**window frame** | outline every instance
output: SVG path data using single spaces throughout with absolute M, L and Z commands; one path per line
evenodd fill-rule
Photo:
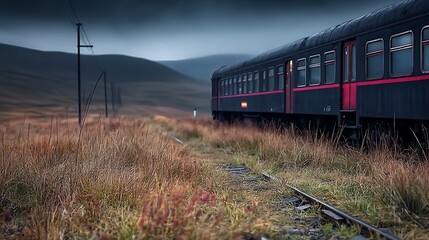
M 224 96 L 228 96 L 229 95 L 228 80 L 227 78 L 224 78 Z
M 368 80 L 373 80 L 382 79 L 384 78 L 385 68 L 385 45 L 384 40 L 383 38 L 379 38 L 377 39 L 371 40 L 366 42 L 365 49 L 365 79 Z M 371 78 L 368 77 L 368 57 L 376 56 L 380 53 L 383 57 L 382 68 L 383 66 L 383 73 L 381 77 Z M 381 40 L 383 48 L 381 51 L 377 51 L 369 53 L 368 52 L 368 45 L 372 43 L 374 43 L 379 41 Z
M 267 89 L 265 89 L 269 92 L 275 91 L 275 67 L 269 67 L 268 70 L 267 85 Z M 272 82 L 273 86 L 271 90 L 270 88 L 270 79 L 272 79 Z M 270 74 L 272 71 L 272 76 L 270 76 Z
M 247 84 L 247 73 L 243 73 L 242 76 L 242 82 L 243 88 L 242 92 L 243 94 L 247 94 L 248 93 Z
M 253 74 L 254 87 L 255 91 L 253 92 L 257 93 L 261 92 L 260 89 L 260 78 L 259 74 L 260 75 L 258 70 L 256 71 L 254 71 Z
M 357 47 L 356 42 L 353 42 L 351 45 L 351 52 L 352 56 L 350 60 L 351 68 L 351 77 L 350 82 L 356 82 L 357 78 Z
M 237 95 L 238 91 L 237 84 L 237 76 L 234 76 L 233 79 L 233 83 L 234 85 L 233 90 L 234 88 L 233 95 Z
M 423 74 L 429 73 L 429 69 L 428 69 L 425 71 L 423 67 L 423 63 L 424 55 L 423 57 L 424 50 L 423 46 L 428 45 L 429 45 L 429 39 L 427 40 L 423 40 L 423 31 L 427 29 L 429 30 L 429 25 L 425 25 L 421 30 L 420 39 L 420 69 Z M 426 54 L 429 54 L 429 50 L 428 53 Z
M 248 91 L 248 93 L 253 93 L 253 74 L 252 72 L 248 72 L 247 75 Z
M 262 82 L 261 80 L 262 85 L 262 89 L 261 90 L 260 88 L 261 92 L 265 92 L 268 91 L 268 84 L 266 83 L 267 81 L 267 72 L 265 68 L 263 71 L 262 69 Z
M 232 95 L 234 95 L 233 92 L 233 86 L 232 77 L 230 77 L 228 78 L 229 84 L 229 93 L 230 97 Z
M 278 88 L 278 90 L 285 90 L 285 66 L 284 64 L 280 64 L 276 66 L 277 72 L 277 82 L 279 83 Z M 283 76 L 283 88 L 280 88 L 281 84 L 280 86 L 280 76 Z M 283 71 L 278 70 L 281 68 L 283 68 Z
M 309 86 L 316 86 L 321 85 L 322 80 L 321 77 L 322 77 L 321 74 L 322 74 L 321 67 L 321 55 L 319 54 L 315 54 L 317 55 L 313 55 L 309 57 L 309 74 L 310 72 Z M 319 67 L 320 72 L 319 74 L 320 80 L 319 78 L 319 83 L 317 84 L 311 84 L 311 79 L 312 75 L 311 74 L 311 69 L 313 68 L 317 68 L 315 67 Z M 318 63 L 314 64 L 311 64 L 311 60 L 312 58 L 316 58 L 317 56 L 319 59 L 319 63 L 317 64 Z
M 307 85 L 307 75 L 306 73 L 307 69 L 307 65 L 306 58 L 301 58 L 296 61 L 296 68 L 297 74 L 296 72 L 297 80 L 298 80 L 296 85 L 298 89 L 299 88 L 306 87 Z M 304 70 L 305 76 L 304 81 L 305 79 L 304 85 L 298 85 L 299 83 L 299 71 L 302 71 L 300 70 Z M 304 67 L 299 67 L 298 61 L 299 63 L 300 61 L 304 61 Z M 298 69 L 300 68 L 305 68 L 303 69 Z
M 412 30 L 408 30 L 403 32 L 392 35 L 391 36 L 389 42 L 389 71 L 390 77 L 400 77 L 409 76 L 413 74 L 414 68 L 414 34 Z M 392 72 L 392 53 L 398 51 L 399 51 L 403 50 L 411 48 L 411 56 L 412 62 L 411 69 L 411 73 L 402 75 L 393 75 Z M 407 45 L 405 45 L 397 47 L 392 48 L 392 39 L 399 36 L 409 34 L 407 33 L 411 33 L 411 46 Z
M 336 60 L 336 51 L 334 50 L 330 50 L 332 51 L 325 52 L 324 55 L 324 68 L 325 72 L 324 79 L 324 83 L 322 84 L 335 84 L 337 82 L 336 79 Z M 335 81 L 327 83 L 326 72 L 326 66 L 328 65 L 333 65 L 334 67 L 334 80 Z M 326 60 L 326 55 L 330 54 L 333 53 L 334 55 L 334 56 L 333 60 Z
M 241 95 L 243 90 L 242 87 L 242 77 L 241 79 L 242 75 L 240 74 L 239 73 L 237 81 L 238 85 L 238 90 L 237 88 L 238 92 L 238 95 Z

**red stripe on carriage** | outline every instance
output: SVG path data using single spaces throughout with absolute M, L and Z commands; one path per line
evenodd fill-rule
M 429 75 L 422 75 L 424 76 L 410 77 L 394 78 L 388 79 L 372 80 L 368 80 L 354 83 L 359 87 L 362 86 L 380 85 L 385 84 L 403 83 L 407 82 L 424 81 L 429 81 Z M 339 88 L 340 84 L 328 84 L 330 85 L 309 86 L 311 87 L 294 88 L 293 91 L 295 92 L 326 89 L 335 88 Z M 278 90 L 276 91 L 266 92 L 262 92 L 247 94 L 234 95 L 226 96 L 219 96 L 220 99 L 221 98 L 245 97 L 249 96 L 266 95 L 273 94 L 282 93 L 285 91 L 283 90 Z M 219 98 L 217 97 L 213 97 L 214 99 Z
M 429 80 L 429 75 L 423 75 L 425 76 L 410 77 L 396 78 L 388 79 L 374 80 L 370 80 L 361 82 L 357 82 L 357 86 L 367 86 L 374 85 L 389 84 L 400 83 L 409 82 L 420 81 Z

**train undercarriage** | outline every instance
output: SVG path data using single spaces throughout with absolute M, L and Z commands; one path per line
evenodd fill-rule
M 316 133 L 323 133 L 327 136 L 339 135 L 342 139 L 355 141 L 359 142 L 366 141 L 372 142 L 376 144 L 381 141 L 394 141 L 401 144 L 416 143 L 427 143 L 429 139 L 429 121 L 424 121 L 401 119 L 363 118 L 352 118 L 353 115 L 341 113 L 340 116 L 328 116 L 297 114 L 265 113 L 231 112 L 213 112 L 213 119 L 225 123 L 237 123 L 248 124 L 256 126 L 265 126 L 269 125 L 284 128 L 293 127 L 303 131 L 310 131 Z

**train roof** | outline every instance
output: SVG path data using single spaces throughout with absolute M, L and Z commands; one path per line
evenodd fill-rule
M 287 56 L 300 51 L 340 40 L 349 38 L 362 33 L 369 31 L 394 23 L 429 13 L 429 0 L 407 0 L 375 11 L 355 19 L 347 21 L 327 29 L 308 37 L 303 38 L 280 47 L 263 53 L 255 57 L 240 63 L 229 66 L 225 66 L 216 71 L 214 75 L 220 74 L 259 64 L 267 61 Z

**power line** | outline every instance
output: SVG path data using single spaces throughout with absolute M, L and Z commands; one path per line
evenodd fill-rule
M 73 19 L 74 25 L 80 22 L 79 18 L 78 17 L 71 1 L 72 0 L 68 0 L 70 10 L 71 16 Z
M 72 19 L 70 19 L 73 24 L 73 26 L 77 26 L 76 25 L 81 23 L 80 19 L 79 18 L 73 5 L 71 0 L 68 0 L 69 11 L 70 17 Z M 83 34 L 82 36 L 82 40 L 85 45 L 92 45 L 87 34 L 83 25 L 81 25 L 81 29 Z M 91 47 L 91 52 L 94 56 L 95 54 L 94 52 Z
M 95 53 L 93 49 L 94 48 L 89 48 L 90 53 L 91 51 L 91 55 L 92 55 L 96 65 L 97 65 L 99 71 L 103 71 L 103 70 L 99 62 L 98 57 Z M 88 45 L 92 45 L 86 32 L 84 27 L 82 25 L 81 27 L 83 35 L 83 39 L 85 44 Z
M 74 26 L 81 23 L 81 22 L 76 12 L 76 10 L 74 6 L 73 5 L 71 0 L 68 0 L 68 4 L 70 11 L 69 10 L 73 23 Z M 82 25 L 81 24 L 82 36 L 82 40 L 85 45 L 93 45 L 89 39 L 88 34 L 87 34 L 84 26 Z M 99 71 L 101 71 L 103 70 L 93 49 L 94 48 L 90 48 L 90 54 L 95 58 L 93 58 Z
M 89 110 L 89 104 L 91 103 L 93 95 L 97 86 L 101 76 L 104 75 L 105 98 L 106 114 L 107 118 L 107 104 L 106 81 L 106 72 L 102 70 L 98 58 L 94 52 L 91 42 L 85 29 L 81 23 L 74 7 L 71 1 L 72 0 L 68 0 L 68 5 L 70 10 L 69 13 L 69 17 L 70 21 L 74 23 L 75 26 L 77 26 L 77 33 L 78 31 L 77 37 L 78 45 L 77 43 L 78 53 L 78 107 L 79 123 L 82 127 L 81 110 L 81 87 L 80 64 L 80 47 L 89 48 L 92 56 L 91 59 L 94 59 L 96 65 L 101 74 L 96 82 L 91 95 L 88 100 L 84 112 L 84 120 Z M 83 40 L 84 45 L 80 45 L 80 40 Z M 112 94 L 112 101 L 114 97 Z M 82 31 L 82 37 L 81 33 Z M 112 91 L 113 93 L 113 88 Z
M 78 101 L 78 112 L 79 124 L 82 128 L 82 123 L 81 104 L 81 99 L 82 101 L 81 94 L 81 66 L 80 62 L 81 60 L 80 53 L 80 49 L 83 47 L 88 47 L 92 48 L 92 45 L 81 45 L 80 42 L 80 33 L 81 23 L 77 23 L 77 49 L 78 53 L 77 57 L 78 61 Z

